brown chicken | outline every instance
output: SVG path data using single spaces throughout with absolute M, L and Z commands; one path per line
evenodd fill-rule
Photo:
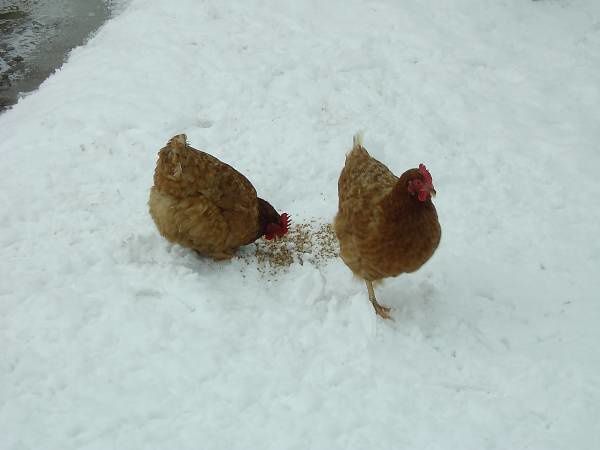
M 190 147 L 187 143 L 185 134 L 174 136 L 158 154 L 158 160 L 154 175 L 154 185 L 150 190 L 149 207 L 150 213 L 160 233 L 170 241 L 195 250 L 201 254 L 218 260 L 231 258 L 239 247 L 253 242 L 263 235 L 267 239 L 275 239 L 286 234 L 289 226 L 288 214 L 278 214 L 270 204 L 257 196 L 256 190 L 247 178 L 230 166 L 208 154 Z
M 340 256 L 355 275 L 365 280 L 370 300 L 377 314 L 384 318 L 390 318 L 390 308 L 380 305 L 375 298 L 372 282 L 418 270 L 432 255 L 438 246 L 442 234 L 436 211 L 431 199 L 435 194 L 431 176 L 423 164 L 417 168 L 406 170 L 399 179 L 383 164 L 370 156 L 362 144 L 361 135 L 355 135 L 353 149 L 348 154 L 338 182 L 339 208 L 334 225 L 340 245 Z

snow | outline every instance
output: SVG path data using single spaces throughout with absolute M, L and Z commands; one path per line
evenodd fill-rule
M 600 306 L 598 302 L 600 159 L 600 3 L 595 0 L 500 1 L 458 0 L 284 1 L 248 0 L 244 2 L 131 0 L 34 93 L 0 116 L 0 346 L 0 449 L 49 449 L 537 449 L 600 449 Z M 277 209 L 290 212 L 295 222 L 331 221 L 337 206 L 337 178 L 355 131 L 365 130 L 365 147 L 397 173 L 424 161 L 433 175 L 443 236 L 438 252 L 419 272 L 389 280 L 375 290 L 380 301 L 393 307 L 393 323 L 375 317 L 362 284 L 338 258 L 321 267 L 303 263 L 269 277 L 241 259 L 216 264 L 161 239 L 148 213 L 146 204 L 158 149 L 175 133 L 185 132 L 192 145 L 212 153 L 242 171 Z

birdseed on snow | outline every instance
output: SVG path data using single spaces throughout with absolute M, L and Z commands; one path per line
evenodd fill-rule
M 294 262 L 303 265 L 307 263 L 319 267 L 324 265 L 330 260 L 338 256 L 339 250 L 337 238 L 331 224 L 327 223 L 322 223 L 313 220 L 303 223 L 293 224 L 286 235 L 282 238 L 270 241 L 262 239 L 249 246 L 247 251 L 237 256 L 249 266 L 255 259 L 258 271 L 264 274 L 273 275 L 286 271 Z

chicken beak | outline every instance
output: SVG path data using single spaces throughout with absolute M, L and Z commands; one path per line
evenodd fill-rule
M 429 192 L 430 192 L 431 197 L 434 198 L 436 195 L 436 190 L 432 187 L 431 187 Z

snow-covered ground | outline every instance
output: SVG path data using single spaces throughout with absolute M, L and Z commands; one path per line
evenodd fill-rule
M 75 50 L 61 70 L 0 118 L 0 450 L 47 449 L 600 449 L 600 243 L 597 236 L 600 219 L 600 4 L 597 0 L 495 1 L 467 0 L 193 1 L 132 0 L 83 47 Z M 355 130 L 365 130 L 365 147 L 397 173 L 424 161 L 433 175 L 443 236 L 439 251 L 420 272 L 388 281 L 376 290 L 380 301 L 393 307 L 394 322 L 376 319 L 362 283 L 336 258 L 322 266 L 296 264 L 269 277 L 241 258 L 223 264 L 207 261 L 160 238 L 148 214 L 146 204 L 157 152 L 174 133 L 186 132 L 192 145 L 231 163 L 250 178 L 261 195 L 299 222 L 330 222 L 337 208 L 337 178 Z

